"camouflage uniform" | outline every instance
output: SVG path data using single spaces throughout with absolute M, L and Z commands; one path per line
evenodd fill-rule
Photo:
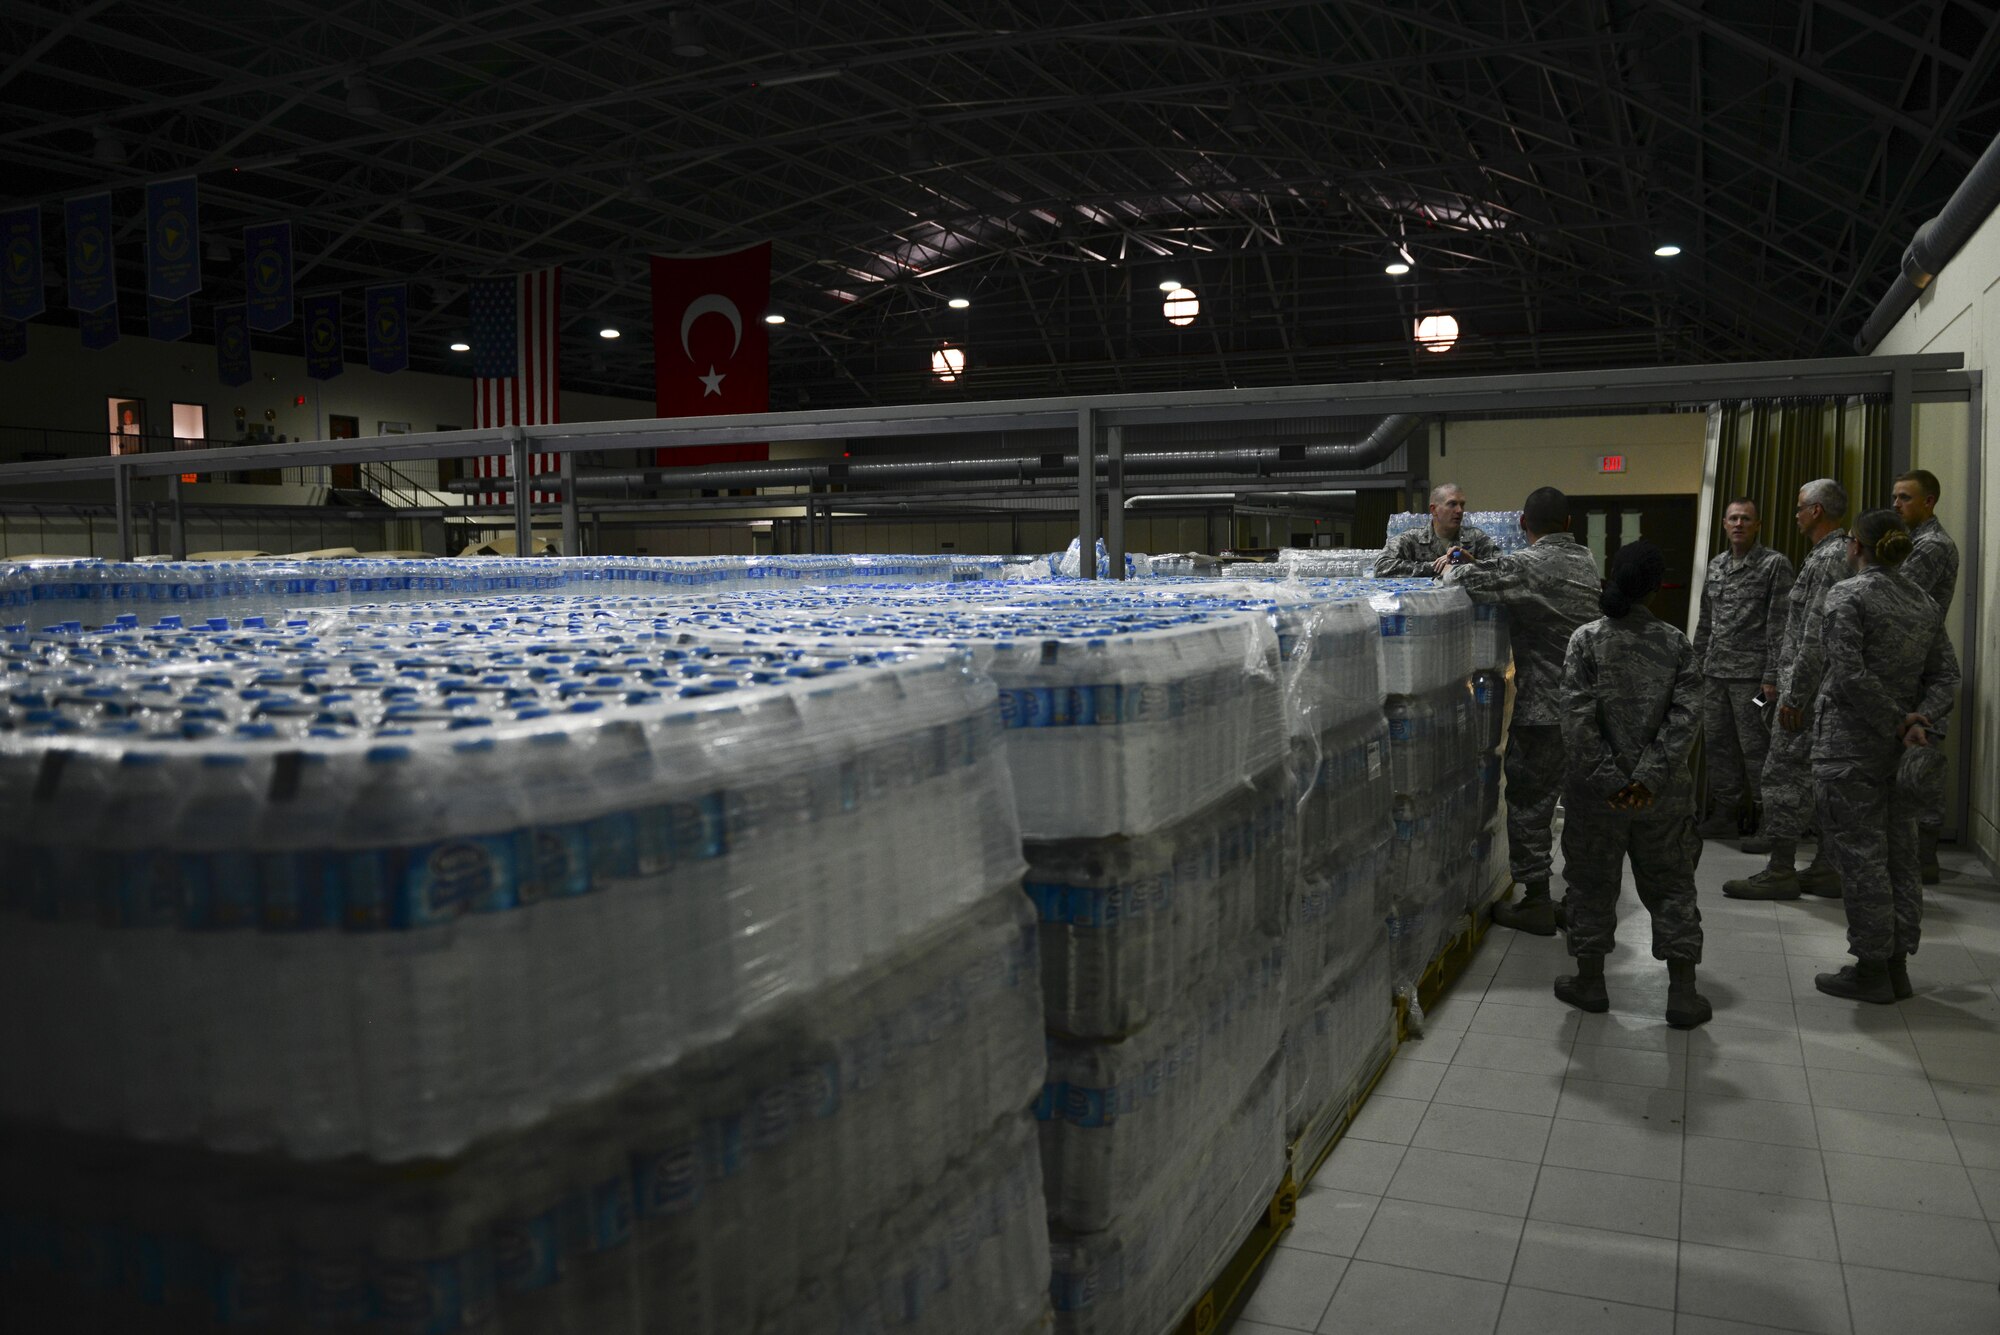
M 1699 962 L 1703 940 L 1693 875 L 1700 847 L 1693 820 L 1693 780 L 1689 759 L 1696 731 L 1701 690 L 1692 648 L 1683 634 L 1640 606 L 1621 618 L 1600 618 L 1574 632 L 1564 663 L 1562 733 L 1568 760 L 1564 788 L 1565 824 L 1563 838 L 1571 955 L 1607 955 L 1612 952 L 1623 861 L 1629 855 L 1639 896 L 1652 918 L 1654 958 Z M 1653 805 L 1637 813 L 1612 809 L 1608 799 L 1632 782 L 1642 783 L 1655 797 Z
M 1706 763 L 1711 796 L 1718 812 L 1732 812 L 1741 806 L 1746 793 L 1752 803 L 1760 801 L 1761 776 L 1771 739 L 1771 717 L 1752 703 L 1761 693 L 1761 683 L 1777 683 L 1793 568 L 1787 557 L 1759 543 L 1739 559 L 1726 549 L 1708 563 L 1693 651 L 1701 680 Z
M 1871 567 L 1834 588 L 1826 598 L 1823 637 L 1825 672 L 1819 690 L 1812 763 L 1823 834 L 1843 887 L 1850 952 L 1862 960 L 1880 960 L 1917 951 L 1923 902 L 1917 855 L 1916 802 L 1896 789 L 1895 778 L 1902 747 L 1898 728 L 1905 713 L 1921 713 L 1940 723 L 1950 710 L 1960 670 L 1933 603 L 1919 589 L 1886 567 Z
M 1552 821 L 1564 770 L 1561 722 L 1561 678 L 1567 645 L 1576 628 L 1595 617 L 1601 583 L 1593 556 L 1569 532 L 1544 535 L 1526 549 L 1486 562 L 1451 567 L 1444 578 L 1462 587 L 1476 602 L 1498 602 L 1507 608 L 1516 672 L 1516 701 L 1504 761 L 1511 871 L 1516 882 L 1548 881 L 1552 867 Z
M 1432 575 L 1434 563 L 1454 546 L 1462 547 L 1475 561 L 1490 561 L 1498 555 L 1497 548 L 1492 538 L 1473 524 L 1462 524 L 1456 543 L 1448 543 L 1441 539 L 1430 525 L 1404 531 L 1389 543 L 1378 557 L 1374 569 L 1376 577 L 1422 577 Z
M 1929 596 L 1941 618 L 1948 615 L 1957 584 L 1960 561 L 1958 548 L 1934 516 L 1911 530 L 1913 549 L 1897 569 L 1897 573 Z M 1919 816 L 1920 827 L 1935 834 L 1942 826 L 1943 799 L 1942 782 L 1943 769 L 1931 770 L 1931 781 L 1924 783 Z
M 1807 555 L 1789 595 L 1778 679 L 1779 706 L 1799 709 L 1805 716 L 1804 726 L 1796 733 L 1774 726 L 1762 778 L 1763 819 L 1761 833 L 1769 838 L 1796 840 L 1803 836 L 1813 809 L 1813 779 L 1811 771 L 1813 728 L 1811 713 L 1823 669 L 1821 620 L 1826 593 L 1847 575 L 1846 556 L 1847 530 L 1838 529 L 1824 537 Z

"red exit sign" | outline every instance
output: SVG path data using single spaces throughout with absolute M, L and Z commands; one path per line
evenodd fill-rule
M 1626 457 L 1621 454 L 1601 455 L 1598 459 L 1598 472 L 1609 474 L 1626 472 Z

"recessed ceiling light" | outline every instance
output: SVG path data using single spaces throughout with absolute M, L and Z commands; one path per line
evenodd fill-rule
M 781 325 L 786 323 L 786 316 L 780 313 L 773 312 L 766 315 L 764 318 L 765 323 L 772 325 Z
M 1168 279 L 1160 282 L 1158 285 L 1159 290 L 1163 292 L 1171 292 L 1181 288 L 1184 285 L 1178 279 Z
M 1411 266 L 1407 263 L 1400 261 L 1395 261 L 1385 265 L 1384 273 L 1391 276 L 1401 276 L 1411 272 Z
M 609 326 L 604 326 L 598 331 L 601 339 L 618 339 L 621 335 L 621 331 L 615 327 Z
M 470 350 L 470 345 L 462 340 L 449 345 L 452 352 L 466 352 Z
M 1677 245 L 1670 243 L 1665 243 L 1656 247 L 1653 253 L 1656 257 L 1670 258 L 1681 254 L 1681 248 Z
M 949 308 L 955 310 L 961 310 L 968 309 L 971 304 L 968 298 L 961 297 L 952 297 L 947 303 Z

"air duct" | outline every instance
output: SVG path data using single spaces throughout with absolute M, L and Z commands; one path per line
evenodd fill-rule
M 1901 273 L 1864 324 L 1853 345 L 1862 356 L 1871 353 L 1996 207 L 2000 207 L 2000 137 L 1996 138 L 1976 162 L 1940 213 L 1919 228 L 1901 258 Z
M 767 463 L 593 474 L 576 478 L 579 491 L 640 487 L 664 487 L 708 490 L 951 481 L 1031 481 L 1077 475 L 1079 458 L 1074 452 L 951 460 L 916 458 Z M 1385 418 L 1361 440 L 1349 444 L 1244 446 L 1210 449 L 1126 450 L 1122 457 L 1125 476 L 1208 473 L 1279 474 L 1289 471 L 1348 471 L 1371 467 L 1390 456 L 1424 420 L 1418 414 L 1396 414 Z M 465 494 L 510 491 L 512 478 L 471 478 L 452 481 L 450 490 Z M 553 491 L 561 485 L 558 474 L 534 477 L 534 488 Z

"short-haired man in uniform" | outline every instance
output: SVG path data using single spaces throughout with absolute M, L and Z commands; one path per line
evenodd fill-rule
M 1431 518 L 1428 526 L 1406 530 L 1389 543 L 1378 557 L 1373 572 L 1378 577 L 1440 577 L 1453 562 L 1453 551 L 1462 553 L 1462 560 L 1487 561 L 1498 555 L 1494 540 L 1476 526 L 1463 523 L 1466 503 L 1462 489 L 1455 483 L 1442 483 L 1431 489 L 1429 511 Z
M 1557 488 L 1543 486 L 1527 496 L 1519 522 L 1531 545 L 1492 560 L 1450 566 L 1445 576 L 1477 602 L 1498 602 L 1507 608 L 1516 673 L 1516 700 L 1504 758 L 1511 874 L 1524 890 L 1521 902 L 1495 905 L 1493 922 L 1537 935 L 1552 936 L 1556 928 L 1555 906 L 1550 896 L 1554 812 L 1567 769 L 1562 732 L 1562 671 L 1570 639 L 1577 627 L 1598 618 L 1601 581 L 1593 555 L 1572 536 L 1568 498 Z
M 1897 572 L 1931 599 L 1941 619 L 1948 616 L 1958 580 L 1960 561 L 1958 548 L 1934 515 L 1942 491 L 1937 477 L 1927 470 L 1915 469 L 1896 478 L 1892 491 L 1892 506 L 1909 531 L 1913 548 Z M 1922 884 L 1936 884 L 1941 879 L 1936 850 L 1942 822 L 1942 767 L 1926 770 L 1935 779 L 1927 784 L 1919 808 L 1919 852 Z M 1934 741 L 1942 738 L 1942 729 L 1932 732 Z
M 1704 751 L 1712 813 L 1698 828 L 1704 837 L 1731 838 L 1740 834 L 1739 813 L 1761 801 L 1761 776 L 1770 742 L 1788 597 L 1795 579 L 1793 566 L 1785 556 L 1758 541 L 1761 525 L 1757 503 L 1748 497 L 1731 500 L 1725 508 L 1723 524 L 1728 546 L 1708 562 L 1692 652 L 1701 677 Z
M 1801 566 L 1789 596 L 1779 673 L 1778 727 L 1773 733 L 1762 778 L 1763 816 L 1759 836 L 1769 844 L 1768 866 L 1750 877 L 1724 882 L 1723 893 L 1732 898 L 1770 900 L 1798 898 L 1802 891 L 1828 897 L 1840 897 L 1840 883 L 1823 840 L 1816 848 L 1814 862 L 1802 873 L 1795 868 L 1796 844 L 1805 835 L 1814 807 L 1811 713 L 1823 672 L 1821 623 L 1826 595 L 1833 585 L 1848 577 L 1846 517 L 1849 498 L 1839 482 L 1825 477 L 1807 483 L 1799 489 L 1795 514 L 1799 531 L 1814 544 Z

